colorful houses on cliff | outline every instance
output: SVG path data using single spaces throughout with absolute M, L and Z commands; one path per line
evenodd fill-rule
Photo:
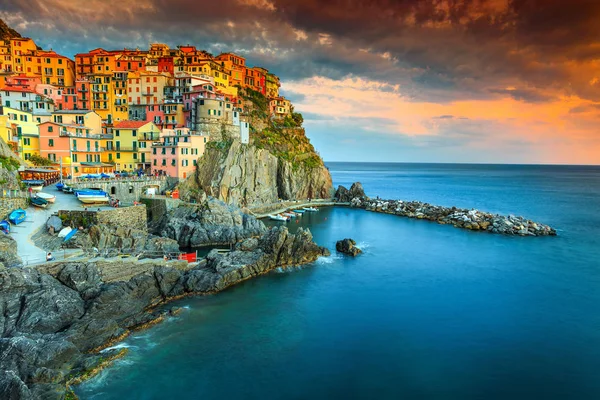
M 24 161 L 40 155 L 63 167 L 63 175 L 79 176 L 89 173 L 120 171 L 139 171 L 164 174 L 184 179 L 192 172 L 208 141 L 224 131 L 239 136 L 243 144 L 249 142 L 249 125 L 239 93 L 240 89 L 250 89 L 266 96 L 271 118 L 284 118 L 292 112 L 290 102 L 279 94 L 280 79 L 265 68 L 248 66 L 244 57 L 231 53 L 224 53 L 216 56 L 190 45 L 174 48 L 158 43 L 151 44 L 148 50 L 107 50 L 100 48 L 76 55 L 74 61 L 51 50 L 41 50 L 30 38 L 12 38 L 0 42 L 0 136 Z

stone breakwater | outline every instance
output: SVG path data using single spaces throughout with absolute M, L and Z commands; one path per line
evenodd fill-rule
M 78 381 L 78 377 L 88 377 L 106 365 L 106 361 L 119 356 L 119 349 L 105 349 L 109 345 L 125 338 L 132 330 L 149 326 L 177 312 L 154 308 L 169 300 L 187 295 L 215 293 L 244 280 L 266 273 L 275 268 L 305 264 L 330 253 L 315 244 L 309 231 L 300 229 L 293 235 L 284 227 L 275 227 L 256 238 L 249 238 L 237 244 L 234 251 L 223 254 L 215 250 L 204 260 L 195 265 L 179 261 L 120 259 L 94 259 L 48 263 L 35 268 L 6 268 L 0 265 L 0 363 L 0 399 L 22 400 L 75 398 L 68 386 Z
M 450 224 L 456 227 L 477 231 L 484 231 L 497 234 L 527 236 L 543 236 L 556 235 L 556 230 L 549 226 L 529 220 L 523 217 L 510 215 L 506 216 L 481 211 L 474 209 L 470 210 L 453 207 L 437 206 L 417 201 L 385 200 L 362 198 L 357 197 L 351 200 L 351 207 L 361 208 L 370 211 L 392 214 L 410 218 L 423 219 L 444 224 Z

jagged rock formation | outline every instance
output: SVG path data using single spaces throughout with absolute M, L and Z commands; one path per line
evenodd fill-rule
M 234 205 L 242 207 L 276 202 L 280 199 L 288 200 L 295 199 L 320 198 L 330 198 L 332 193 L 332 182 L 329 172 L 323 165 L 315 167 L 309 167 L 303 164 L 295 164 L 277 157 L 267 150 L 253 145 L 245 145 L 235 139 L 230 146 L 223 149 L 215 147 L 208 147 L 204 155 L 199 161 L 197 172 L 189 178 L 180 188 L 183 198 L 197 198 L 197 193 L 204 193 Z
M 357 198 L 361 199 L 365 199 L 367 198 L 365 194 L 361 182 L 354 182 L 349 190 L 340 184 L 334 196 L 335 200 L 339 202 L 349 202 L 353 199 Z
M 209 198 L 200 204 L 183 204 L 164 215 L 153 230 L 158 235 L 176 240 L 181 247 L 195 247 L 234 243 L 249 237 L 258 236 L 267 231 L 263 223 L 254 217 L 244 213 L 240 209 L 213 198 Z
M 244 117 L 250 124 L 250 144 L 241 144 L 239 137 L 227 137 L 224 129 L 219 133 L 213 134 L 204 154 L 199 160 L 196 173 L 191 176 L 179 187 L 182 198 L 201 200 L 204 194 L 241 207 L 246 207 L 276 202 L 280 199 L 289 200 L 315 198 L 331 198 L 333 191 L 331 177 L 322 160 L 307 137 L 302 126 L 303 119 L 301 114 L 294 112 L 282 119 L 274 119 L 269 116 L 268 100 L 260 93 L 249 89 L 240 89 L 240 96 L 244 101 Z
M 236 283 L 276 268 L 307 263 L 329 252 L 313 243 L 310 232 L 301 230 L 296 234 L 290 234 L 284 226 L 273 229 L 258 239 L 248 239 L 237 246 L 236 250 L 227 254 L 211 253 L 205 262 L 191 269 L 186 262 L 119 260 L 93 260 L 44 264 L 38 270 L 31 268 L 13 268 L 0 270 L 0 380 L 0 398 L 16 400 L 27 399 L 63 399 L 72 375 L 85 374 L 99 365 L 104 359 L 115 355 L 116 349 L 100 355 L 96 351 L 111 341 L 120 340 L 134 328 L 160 320 L 167 311 L 147 311 L 152 307 L 173 297 L 191 293 L 208 293 L 218 291 Z
M 17 170 L 21 166 L 25 165 L 23 161 L 14 153 L 2 138 L 0 138 L 0 186 L 4 189 L 19 189 L 20 187 Z
M 358 255 L 358 254 L 362 253 L 362 250 L 357 247 L 356 248 L 356 243 L 353 239 L 347 238 L 336 242 L 336 250 L 339 252 L 353 256 L 353 257 Z
M 17 32 L 17 31 L 10 27 L 1 19 L 0 20 L 0 40 L 7 40 L 11 38 L 17 37 L 21 37 L 21 34 Z
M 18 256 L 17 243 L 13 238 L 7 235 L 0 233 L 0 266 L 11 267 L 22 265 L 22 259 Z M 0 288 L 1 291 L 1 285 Z

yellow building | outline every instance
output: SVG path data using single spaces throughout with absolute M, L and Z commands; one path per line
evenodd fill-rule
M 10 57 L 11 69 L 13 72 L 34 74 L 37 69 L 33 69 L 33 64 L 28 64 L 33 61 L 32 57 L 37 50 L 37 46 L 33 40 L 29 38 L 11 38 L 9 42 L 10 50 Z M 32 69 L 27 71 L 28 67 Z
M 115 124 L 113 128 L 113 140 L 112 149 L 115 154 L 114 160 L 117 171 L 131 171 L 150 168 L 150 159 L 149 155 L 153 141 L 159 139 L 160 131 L 153 122 L 124 120 Z
M 164 91 L 165 86 L 173 86 L 173 79 L 168 73 L 147 71 L 137 71 L 135 72 L 129 72 L 127 80 L 127 100 L 129 105 L 154 104 L 160 104 L 164 103 L 165 97 Z
M 38 123 L 47 121 L 50 117 L 36 117 L 31 113 L 29 112 L 7 107 L 3 107 L 3 113 L 7 118 L 6 124 L 9 124 L 13 135 L 13 141 L 16 135 L 16 149 L 19 155 L 22 159 L 27 160 L 34 154 L 39 155 L 39 140 Z
M 52 113 L 52 122 L 60 124 L 78 125 L 82 125 L 89 129 L 92 134 L 98 134 L 102 132 L 102 120 L 99 114 L 93 111 L 87 110 L 57 110 Z

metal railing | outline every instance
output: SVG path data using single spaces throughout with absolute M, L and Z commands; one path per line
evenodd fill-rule
M 27 191 L 17 190 L 4 189 L 0 190 L 0 198 L 27 198 L 29 197 L 29 193 Z

